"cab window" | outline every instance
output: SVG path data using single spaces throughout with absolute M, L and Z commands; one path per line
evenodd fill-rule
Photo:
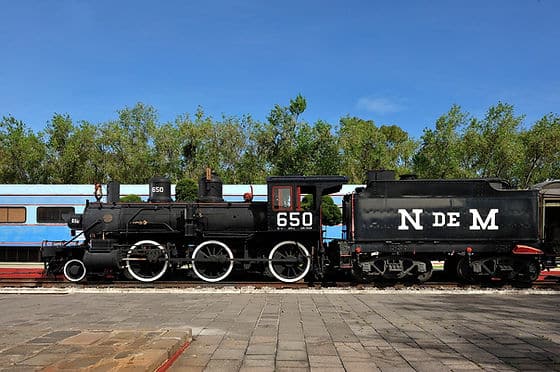
M 292 210 L 293 206 L 292 205 L 293 201 L 292 194 L 292 186 L 277 186 L 272 188 L 272 192 L 273 196 L 272 201 L 272 209 L 276 211 L 281 211 Z

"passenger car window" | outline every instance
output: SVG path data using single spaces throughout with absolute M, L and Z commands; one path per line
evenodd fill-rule
M 26 211 L 25 207 L 0 207 L 0 223 L 26 223 Z
M 37 207 L 37 223 L 65 223 L 64 218 L 63 220 L 63 215 L 68 214 L 73 214 L 75 211 L 74 207 Z

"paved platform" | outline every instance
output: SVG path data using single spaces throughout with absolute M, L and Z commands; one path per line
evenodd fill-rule
M 292 290 L 248 291 L 177 290 L 159 294 L 148 290 L 110 293 L 53 292 L 49 294 L 39 291 L 26 294 L 0 294 L 0 370 L 62 369 L 74 360 L 73 367 L 100 370 L 126 368 L 130 370 L 153 369 L 179 344 L 185 340 L 192 328 L 193 342 L 170 367 L 170 371 L 463 371 L 469 370 L 504 371 L 517 370 L 560 371 L 560 292 L 525 290 L 513 291 L 456 291 L 381 290 L 365 291 Z M 147 363 L 137 368 L 122 362 L 141 351 L 153 352 Z M 105 365 L 94 359 L 101 355 L 106 359 Z M 44 365 L 41 358 L 54 360 Z M 67 359 L 58 359 L 64 352 Z

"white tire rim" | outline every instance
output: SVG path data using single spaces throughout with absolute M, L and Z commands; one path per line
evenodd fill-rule
M 269 260 L 269 268 L 274 277 L 279 280 L 283 282 L 290 283 L 296 282 L 302 279 L 306 276 L 310 269 L 311 265 L 311 261 L 309 253 L 303 244 L 293 241 L 284 241 L 277 244 L 271 251 L 268 258 Z M 302 274 L 294 278 L 286 278 L 282 276 L 275 271 L 274 266 L 272 260 L 274 255 L 279 248 L 287 244 L 292 245 L 296 245 L 304 255 L 307 260 L 307 264 L 305 269 Z
M 193 252 L 192 257 L 192 266 L 195 273 L 199 278 L 207 282 L 217 282 L 222 280 L 228 276 L 231 272 L 233 268 L 233 254 L 231 250 L 225 243 L 219 241 L 213 240 L 209 240 L 211 241 L 206 241 L 198 245 Z M 216 278 L 209 278 L 200 273 L 196 267 L 195 259 L 197 254 L 200 250 L 202 248 L 210 244 L 215 244 L 221 247 L 226 251 L 229 258 L 230 262 L 229 266 L 225 273 L 221 276 Z
M 166 272 L 168 267 L 168 263 L 169 257 L 166 250 L 158 243 L 154 241 L 148 240 L 142 240 L 144 241 L 139 241 L 132 246 L 129 250 L 127 254 L 126 268 L 131 276 L 137 280 L 143 282 L 152 282 L 157 280 L 161 278 Z M 161 271 L 154 276 L 150 278 L 143 277 L 136 274 L 133 270 L 130 265 L 130 257 L 136 248 L 142 245 L 151 245 L 156 247 L 160 249 L 163 253 L 165 257 L 166 261 Z
M 78 282 L 84 279 L 84 278 L 86 274 L 86 269 L 84 263 L 80 260 L 76 259 L 72 259 L 65 263 L 63 270 L 63 273 L 66 279 L 72 282 Z M 76 278 L 71 278 L 67 271 L 70 265 L 76 263 L 78 263 L 83 269 L 83 273 L 80 277 Z

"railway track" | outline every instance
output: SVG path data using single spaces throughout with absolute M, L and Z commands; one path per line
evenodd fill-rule
M 193 289 L 197 288 L 204 289 L 235 289 L 250 288 L 259 289 L 264 288 L 281 289 L 337 288 L 341 289 L 348 288 L 360 290 L 375 289 L 411 290 L 434 289 L 448 290 L 452 289 L 461 290 L 484 289 L 501 289 L 505 290 L 535 288 L 540 289 L 547 289 L 560 291 L 560 281 L 556 279 L 543 280 L 534 282 L 530 285 L 516 285 L 500 283 L 470 284 L 464 284 L 453 282 L 445 282 L 437 281 L 418 284 L 388 283 L 378 283 L 358 284 L 350 282 L 322 283 L 309 283 L 303 282 L 289 283 L 262 281 L 225 281 L 218 283 L 209 283 L 198 281 L 161 281 L 150 283 L 142 283 L 135 281 L 91 281 L 83 283 L 73 283 L 58 279 L 42 278 L 11 278 L 7 279 L 0 279 L 0 288 L 69 288 L 84 289 L 89 288 L 112 289 L 145 289 L 149 288 L 158 289 Z

